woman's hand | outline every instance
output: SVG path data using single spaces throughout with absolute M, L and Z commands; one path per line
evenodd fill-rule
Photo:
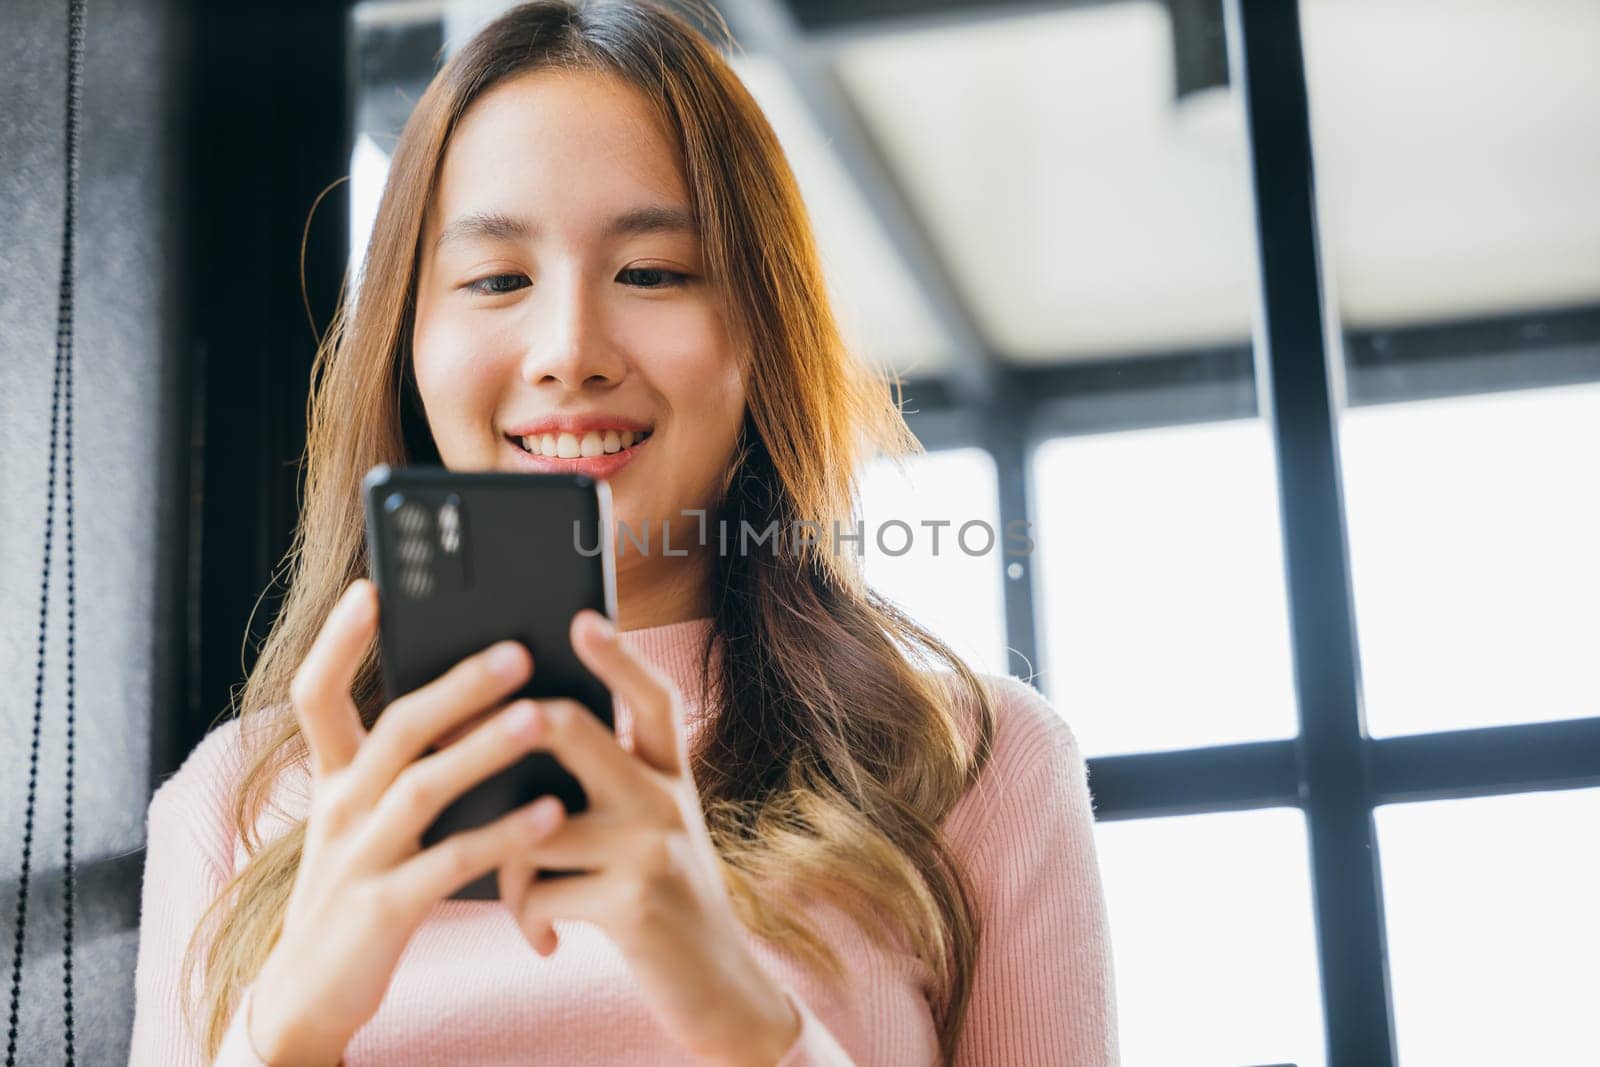
M 680 694 L 668 679 L 620 643 L 610 622 L 597 612 L 583 611 L 574 618 L 570 638 L 581 659 L 633 712 L 631 752 L 586 708 L 570 700 L 536 701 L 544 748 L 580 781 L 589 797 L 589 809 L 576 815 L 561 814 L 561 826 L 500 871 L 501 896 L 536 950 L 547 956 L 557 947 L 551 920 L 584 920 L 601 928 L 622 951 L 662 1027 L 683 1047 L 712 1063 L 774 1065 L 798 1037 L 802 1023 L 791 1002 L 752 956 L 727 894 L 719 861 L 707 831 L 687 759 Z M 534 882 L 534 868 L 581 870 L 585 873 Z
M 515 855 L 524 854 L 558 823 L 562 805 L 548 796 L 480 828 L 456 833 L 424 851 L 420 836 L 444 808 L 463 792 L 540 746 L 539 724 L 526 700 L 500 709 L 450 746 L 425 754 L 438 735 L 491 709 L 527 681 L 532 658 L 523 646 L 508 641 L 467 659 L 437 680 L 391 703 L 368 732 L 349 694 L 353 677 L 375 631 L 378 605 L 371 582 L 355 581 L 328 618 L 291 684 L 291 702 L 309 747 L 313 787 L 304 845 L 281 934 L 255 982 L 247 1025 L 256 1052 L 273 1063 L 336 1064 L 353 1034 L 377 1011 L 407 941 L 435 903 Z

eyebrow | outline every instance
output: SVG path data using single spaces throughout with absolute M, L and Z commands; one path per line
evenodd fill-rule
M 456 219 L 443 228 L 435 244 L 436 249 L 452 242 L 474 240 L 523 240 L 537 234 L 539 228 L 525 219 L 496 212 L 474 212 Z M 607 238 L 667 233 L 699 236 L 699 228 L 692 214 L 683 208 L 664 205 L 652 205 L 627 211 L 611 220 L 604 232 Z
M 474 240 L 515 240 L 527 238 L 535 230 L 524 220 L 497 212 L 477 212 L 460 217 L 444 227 L 435 243 L 436 249 L 452 242 Z

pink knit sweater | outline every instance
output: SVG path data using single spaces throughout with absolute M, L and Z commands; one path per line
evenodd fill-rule
M 1105 1066 L 1118 1058 L 1110 947 L 1083 760 L 1067 725 L 1036 691 L 1016 679 L 987 676 L 999 712 L 993 759 L 944 824 L 947 840 L 971 872 L 985 925 L 956 1064 Z M 443 901 L 407 945 L 379 1011 L 349 1042 L 345 1065 L 456 1067 L 468 1064 L 689 1064 L 695 1061 L 663 1037 L 623 958 L 603 933 L 584 923 L 557 921 L 561 947 L 549 959 L 537 955 L 499 901 Z M 205 1061 L 179 1007 L 182 951 L 203 910 L 245 858 L 229 820 L 230 788 L 241 766 L 238 721 L 231 721 L 211 733 L 150 801 L 131 1059 L 132 1067 L 188 1067 Z M 818 905 L 810 915 L 842 959 L 848 982 L 833 985 L 751 934 L 751 950 L 792 999 L 802 1020 L 801 1034 L 779 1067 L 936 1064 L 937 1031 L 927 998 L 931 974 L 915 957 L 878 946 L 832 906 Z M 686 700 L 691 743 L 700 721 L 697 653 L 710 624 L 705 619 L 629 631 L 622 638 L 676 681 Z M 302 770 L 281 780 L 261 830 L 269 839 L 305 812 L 309 781 Z M 260 1067 L 246 1037 L 243 1008 L 233 1018 L 216 1063 L 225 1067 Z M 619 730 L 628 722 L 625 703 L 618 708 Z

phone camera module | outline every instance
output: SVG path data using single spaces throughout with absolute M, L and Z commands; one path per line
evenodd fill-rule
M 460 516 L 457 498 L 452 497 L 440 507 L 438 515 L 439 540 L 441 549 L 447 554 L 453 555 L 458 552 L 460 545 Z
M 425 535 L 430 521 L 429 510 L 422 505 L 413 501 L 404 501 L 398 505 L 395 511 L 396 526 L 403 535 L 412 536 Z
M 409 597 L 416 599 L 425 598 L 433 593 L 435 580 L 432 571 L 424 567 L 416 567 L 408 566 L 401 569 L 400 577 L 403 592 Z
M 396 536 L 395 552 L 399 565 L 399 583 L 402 593 L 412 599 L 426 598 L 434 592 L 437 579 L 433 572 L 434 548 L 432 538 L 433 515 L 430 509 L 397 493 L 390 496 L 385 502 L 385 509 L 390 512 Z

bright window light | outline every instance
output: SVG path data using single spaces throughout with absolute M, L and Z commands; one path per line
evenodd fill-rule
M 1275 477 L 1267 426 L 1258 419 L 1057 439 L 1038 448 L 1034 464 L 1039 589 L 1042 595 L 1044 689 L 1070 719 L 1087 755 L 1174 749 L 1293 736 L 1296 727 Z
M 1304 820 L 1298 809 L 1271 810 L 1098 823 L 1095 829 L 1112 930 L 1123 1067 L 1190 1065 L 1294 1064 L 1298 1067 L 1322 1067 L 1325 1055 Z
M 1600 715 L 1600 486 L 1593 467 L 1600 452 L 1600 384 L 1350 409 L 1341 418 L 1341 448 L 1368 731 L 1379 736 Z
M 1026 671 L 1026 664 L 1010 664 L 1005 642 L 1002 571 L 1007 543 L 999 523 L 997 477 L 993 458 L 980 447 L 934 451 L 907 460 L 904 473 L 885 460 L 869 466 L 863 477 L 861 519 L 866 536 L 862 554 L 867 582 L 960 652 L 975 669 L 1000 674 Z M 996 535 L 991 551 L 979 553 L 986 539 L 982 529 L 973 525 L 962 538 L 961 527 L 972 522 L 985 523 Z M 924 523 L 946 522 L 947 526 L 925 527 Z M 909 526 L 909 538 L 898 524 Z M 888 551 L 880 549 L 879 534 Z
M 1593 1063 L 1600 1045 L 1600 913 L 1600 851 L 1593 847 L 1594 827 L 1600 823 L 1600 789 L 1383 806 L 1376 813 L 1400 1063 L 1409 1064 L 1492 1065 Z

